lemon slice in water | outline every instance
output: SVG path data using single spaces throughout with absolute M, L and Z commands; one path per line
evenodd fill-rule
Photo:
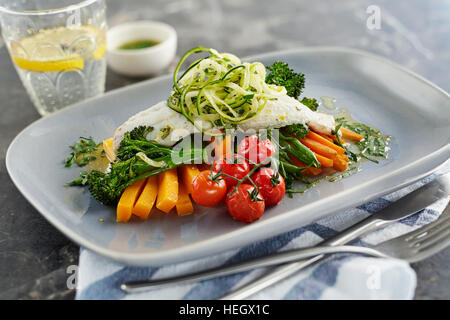
M 90 26 L 79 26 L 81 27 L 71 28 L 62 27 L 42 30 L 38 33 L 28 37 L 23 38 L 17 42 L 11 41 L 10 48 L 12 59 L 18 67 L 25 70 L 41 72 L 52 72 L 76 70 L 84 68 L 84 60 L 89 59 L 100 60 L 104 57 L 106 50 L 106 38 L 104 32 Z

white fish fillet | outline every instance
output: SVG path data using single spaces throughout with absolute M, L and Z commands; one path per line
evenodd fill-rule
M 263 129 L 278 128 L 297 123 L 303 123 L 308 125 L 320 133 L 329 134 L 335 129 L 335 121 L 333 116 L 328 114 L 313 111 L 296 99 L 286 95 L 275 100 L 269 100 L 263 110 L 255 117 L 250 120 L 239 125 L 239 128 L 244 131 L 251 129 L 258 130 Z
M 332 115 L 312 111 L 296 99 L 288 96 L 284 96 L 274 100 L 268 101 L 262 112 L 254 118 L 239 125 L 240 129 L 246 131 L 250 129 L 258 130 L 262 129 L 279 128 L 296 123 L 303 123 L 308 125 L 318 132 L 326 134 L 330 134 L 335 127 L 335 122 Z M 138 113 L 130 118 L 115 131 L 113 139 L 113 144 L 114 150 L 117 150 L 123 138 L 125 133 L 141 125 L 151 126 L 155 129 L 147 136 L 147 140 L 154 140 L 162 145 L 171 146 L 176 143 L 179 139 L 198 131 L 183 115 L 173 110 L 168 107 L 166 101 L 162 101 L 152 107 Z M 170 127 L 170 133 L 165 137 L 161 134 L 161 130 Z M 204 129 L 210 129 L 210 124 L 204 122 Z
M 126 132 L 128 132 L 141 125 L 151 126 L 155 129 L 147 136 L 147 140 L 154 140 L 163 145 L 170 146 L 174 144 L 183 137 L 194 133 L 194 126 L 181 114 L 176 112 L 168 107 L 166 101 L 162 101 L 157 104 L 147 109 L 136 114 L 130 118 L 118 128 L 116 130 L 113 137 L 113 146 L 114 150 L 117 150 Z M 171 133 L 165 137 L 160 133 L 162 129 L 166 128 L 169 126 Z

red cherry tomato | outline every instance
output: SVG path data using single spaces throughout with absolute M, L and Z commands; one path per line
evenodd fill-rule
M 192 197 L 194 201 L 198 204 L 202 206 L 211 207 L 216 205 L 220 203 L 224 198 L 227 192 L 227 187 L 225 181 L 221 179 L 219 179 L 216 181 L 211 180 L 210 174 L 211 174 L 210 170 L 205 170 L 196 176 L 192 181 Z
M 283 177 L 270 168 L 262 168 L 256 173 L 251 176 L 251 178 L 258 187 L 260 192 L 264 198 L 266 206 L 272 206 L 278 204 L 283 198 L 285 194 L 285 183 Z
M 257 194 L 255 201 L 252 200 L 251 195 L 255 188 L 253 185 L 247 184 L 241 184 L 237 189 L 237 190 L 230 195 L 227 195 L 225 202 L 229 213 L 232 217 L 239 221 L 249 223 L 253 221 L 258 220 L 262 215 L 264 211 L 265 207 L 265 202 L 261 194 Z
M 264 140 L 260 141 L 256 135 L 251 136 L 247 137 L 242 140 L 238 147 L 238 155 L 247 159 L 251 163 L 260 163 L 264 161 L 268 157 L 275 153 L 275 147 L 269 139 Z
M 249 173 L 250 169 L 248 162 L 243 159 L 236 156 L 235 154 L 235 160 L 233 161 L 230 159 L 225 159 L 223 158 L 215 161 L 213 165 L 213 172 L 221 172 L 238 179 L 242 179 Z M 226 176 L 222 176 L 226 183 L 228 188 L 229 189 L 235 186 L 239 182 L 234 179 Z

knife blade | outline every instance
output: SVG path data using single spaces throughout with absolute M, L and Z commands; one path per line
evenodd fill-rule
M 437 178 L 431 182 L 417 189 L 369 217 L 359 222 L 335 236 L 319 244 L 322 245 L 335 246 L 345 244 L 363 235 L 381 228 L 391 223 L 408 217 L 422 210 L 443 197 L 448 196 L 450 189 L 450 174 L 448 173 Z M 265 275 L 253 282 L 221 298 L 221 300 L 237 300 L 244 299 L 296 273 L 302 269 L 322 259 L 325 255 L 321 255 L 311 258 L 273 268 Z

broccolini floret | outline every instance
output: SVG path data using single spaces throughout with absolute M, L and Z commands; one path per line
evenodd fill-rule
M 304 97 L 301 101 L 302 103 L 313 111 L 317 111 L 319 105 L 318 101 L 314 98 L 310 98 Z
M 153 131 L 153 127 L 145 126 L 140 126 L 125 134 L 121 142 L 117 151 L 117 160 L 122 161 L 127 160 L 134 157 L 137 153 L 141 152 L 145 153 L 148 157 L 153 159 L 159 157 L 163 156 L 169 152 L 170 152 L 170 148 L 165 147 L 155 143 L 155 142 L 147 140 L 147 135 Z
M 299 97 L 303 90 L 305 85 L 305 79 L 304 74 L 300 73 L 296 73 L 291 69 L 289 67 L 287 63 L 276 61 L 273 65 L 266 68 L 271 72 L 266 76 L 265 82 L 269 84 L 274 84 L 280 86 L 284 86 L 286 90 L 288 95 L 295 98 Z
M 186 163 L 201 162 L 205 154 L 203 149 L 193 147 L 188 150 L 188 154 L 184 154 L 185 150 L 175 150 L 146 140 L 146 136 L 150 131 L 150 127 L 139 127 L 129 132 L 125 133 L 124 137 L 119 147 L 117 155 L 117 160 L 111 164 L 109 172 L 104 173 L 99 171 L 94 170 L 89 172 L 85 171 L 81 172 L 80 177 L 69 183 L 72 186 L 87 186 L 92 196 L 96 199 L 104 204 L 109 205 L 117 203 L 122 193 L 128 186 L 137 181 L 160 173 Z M 146 158 L 154 160 L 152 161 L 145 161 Z
M 70 186 L 87 186 L 92 196 L 97 200 L 106 205 L 116 204 L 124 190 L 130 185 L 136 181 L 161 172 L 173 167 L 173 164 L 168 164 L 167 168 L 155 168 L 150 166 L 144 162 L 139 160 L 135 156 L 135 158 L 120 162 L 116 162 L 112 164 L 109 172 L 105 173 L 95 170 L 89 172 L 85 171 L 81 172 L 80 177 L 69 183 Z
M 287 92 L 287 95 L 297 99 L 301 94 L 304 88 L 305 84 L 305 78 L 304 74 L 300 73 L 296 73 L 291 69 L 289 67 L 287 63 L 281 62 L 275 62 L 272 66 L 266 67 L 270 72 L 266 77 L 266 83 L 270 84 L 274 84 L 280 86 L 284 86 Z M 301 102 L 312 110 L 316 112 L 319 105 L 317 100 L 313 98 L 308 98 L 304 97 Z
M 151 133 L 154 129 L 153 127 L 149 126 L 138 126 L 131 131 L 129 132 L 131 139 L 136 140 L 138 140 L 147 141 L 147 137 L 149 133 Z

